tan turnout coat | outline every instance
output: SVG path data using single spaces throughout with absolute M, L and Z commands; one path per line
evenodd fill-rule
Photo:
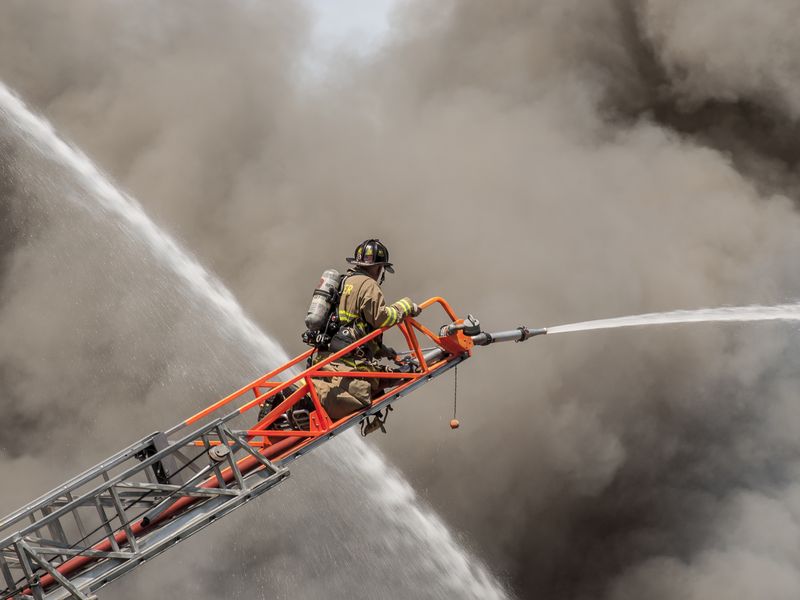
M 353 327 L 358 339 L 379 328 L 395 325 L 412 312 L 413 303 L 407 296 L 387 306 L 382 290 L 376 281 L 357 268 L 347 273 L 338 307 L 338 314 L 342 327 Z M 314 384 L 321 401 L 332 420 L 336 421 L 354 412 L 370 405 L 374 393 L 380 389 L 378 380 L 333 376 L 328 380 L 315 379 Z M 349 355 L 329 365 L 324 370 L 337 371 L 372 370 L 376 368 L 375 360 Z M 373 339 L 368 345 L 368 357 L 381 358 L 383 347 L 379 341 Z M 317 360 L 322 360 L 331 353 L 319 353 Z

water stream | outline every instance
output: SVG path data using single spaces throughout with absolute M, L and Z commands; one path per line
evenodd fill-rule
M 170 269 L 176 275 L 176 285 L 188 288 L 189 296 L 202 305 L 227 338 L 240 345 L 247 345 L 253 354 L 274 364 L 287 360 L 286 353 L 248 317 L 229 290 L 151 221 L 138 202 L 114 186 L 86 155 L 60 138 L 50 123 L 32 112 L 0 81 L 0 117 L 42 155 L 73 172 L 90 193 L 88 198 L 73 198 L 90 211 L 102 210 L 121 224 L 128 235 L 141 239 L 155 258 Z M 347 457 L 346 466 L 355 472 L 350 483 L 359 485 L 373 501 L 374 510 L 384 521 L 393 524 L 388 531 L 374 531 L 373 535 L 391 535 L 405 551 L 398 559 L 402 565 L 422 564 L 425 570 L 434 570 L 441 583 L 434 596 L 484 599 L 505 598 L 507 594 L 481 563 L 461 547 L 438 516 L 418 499 L 410 485 L 380 455 L 354 435 L 344 435 L 337 441 L 336 454 Z M 377 570 L 391 565 L 375 564 Z
M 547 335 L 563 333 L 630 327 L 660 325 L 694 323 L 723 322 L 784 321 L 800 321 L 800 304 L 784 304 L 768 306 L 755 305 L 732 307 L 708 308 L 692 310 L 680 310 L 658 313 L 652 313 L 581 322 L 556 326 L 547 328 Z

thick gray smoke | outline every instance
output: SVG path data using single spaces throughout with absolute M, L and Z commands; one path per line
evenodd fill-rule
M 306 42 L 305 17 L 288 3 L 194 3 L 166 8 L 158 3 L 12 2 L 0 7 L 0 76 L 64 129 L 230 284 L 247 309 L 288 347 L 299 348 L 297 337 L 305 304 L 319 273 L 364 237 L 378 235 L 388 243 L 399 272 L 385 285 L 388 295 L 447 296 L 459 310 L 475 312 L 489 329 L 561 323 L 622 314 L 726 304 L 784 302 L 800 298 L 797 145 L 798 88 L 797 7 L 787 0 L 712 2 L 584 0 L 404 2 L 394 14 L 394 40 L 365 62 L 343 55 L 332 60 L 328 77 L 314 83 L 298 76 Z M 465 538 L 525 598 L 794 598 L 800 590 L 798 475 L 797 332 L 775 325 L 714 326 L 573 335 L 478 351 L 459 372 L 461 430 L 447 432 L 452 388 L 444 381 L 398 405 L 390 436 L 379 443 Z M 120 306 L 106 300 L 88 251 L 69 251 L 70 244 L 92 244 L 91 223 L 64 228 L 63 216 L 24 201 L 26 186 L 3 189 L 2 229 L 17 232 L 2 242 L 3 379 L 43 382 L 14 423 L 64 419 L 54 398 L 71 394 L 69 373 L 88 372 L 126 340 L 125 319 L 112 318 L 136 310 L 142 289 L 168 297 L 170 289 L 149 290 L 150 266 L 127 260 L 121 277 L 142 277 Z M 103 424 L 169 397 L 157 387 L 159 362 L 144 345 L 128 372 L 130 405 L 107 410 Z M 71 353 L 67 344 L 25 346 L 33 313 L 41 339 L 78 337 L 95 354 Z M 17 473 L 46 450 L 19 450 L 16 434 L 2 443 Z M 138 340 L 156 339 L 166 324 L 191 319 L 166 305 Z M 217 376 L 199 347 L 190 368 Z M 78 415 L 78 431 L 96 431 L 89 410 Z M 176 337 L 165 349 L 181 356 L 187 343 Z M 228 370 L 231 384 L 249 369 Z M 11 164 L 23 159 L 2 147 Z

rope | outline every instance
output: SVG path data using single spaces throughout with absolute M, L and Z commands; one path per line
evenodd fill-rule
M 453 412 L 453 419 L 456 419 L 457 405 L 457 396 L 458 374 L 458 365 L 454 369 L 454 389 Z

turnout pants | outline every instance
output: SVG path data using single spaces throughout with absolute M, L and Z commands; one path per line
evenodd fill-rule
M 351 377 L 333 376 L 328 379 L 315 379 L 313 382 L 322 404 L 334 422 L 344 417 L 370 405 L 373 396 L 373 392 L 378 390 L 378 381 L 374 379 L 362 379 Z M 353 369 L 341 363 L 333 362 L 326 366 L 322 370 L 335 372 L 340 371 L 352 371 Z

